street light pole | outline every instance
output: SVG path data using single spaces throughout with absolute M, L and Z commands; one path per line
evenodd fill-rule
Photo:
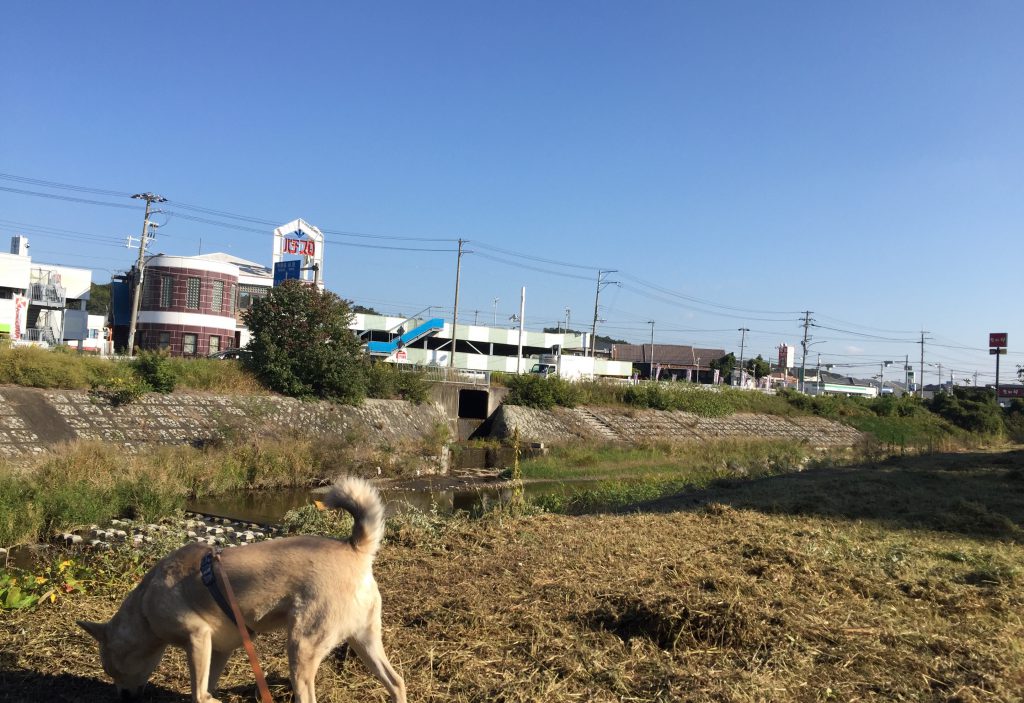
M 150 224 L 149 219 L 152 203 L 156 202 L 160 203 L 168 201 L 164 197 L 147 192 L 132 195 L 132 199 L 141 199 L 146 201 L 143 227 L 140 240 L 136 279 L 134 287 L 132 308 L 131 312 L 127 345 L 127 352 L 129 357 L 134 356 L 134 345 L 136 333 L 138 315 L 141 303 L 141 298 L 145 263 L 144 259 L 147 247 Z
M 882 394 L 884 389 L 884 368 L 894 363 L 890 360 L 880 361 L 879 391 L 879 398 Z

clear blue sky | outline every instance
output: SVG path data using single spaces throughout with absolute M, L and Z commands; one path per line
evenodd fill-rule
M 463 262 L 460 320 L 499 318 L 518 312 L 519 287 L 527 286 L 527 327 L 554 325 L 570 307 L 573 327 L 590 327 L 597 268 L 619 269 L 601 296 L 601 333 L 647 342 L 653 318 L 657 341 L 739 349 L 739 327 L 749 327 L 747 354 L 769 354 L 780 341 L 799 342 L 798 312 L 811 309 L 816 323 L 812 360 L 865 364 L 856 375 L 877 373 L 877 360 L 920 356 L 913 339 L 927 329 L 926 361 L 992 378 L 987 332 L 1008 331 L 1011 347 L 1002 378 L 1024 358 L 1022 315 L 1021 230 L 1024 219 L 1024 4 L 1017 2 L 648 2 L 466 2 L 365 3 L 15 3 L 5 7 L 0 25 L 0 173 L 117 192 L 154 191 L 172 200 L 165 207 L 200 206 L 282 224 L 299 216 L 327 230 L 414 238 L 395 241 L 328 235 L 325 282 L 343 297 L 395 314 L 453 305 L 455 253 L 453 238 L 470 239 Z M 0 191 L 0 237 L 26 233 L 36 259 L 94 268 L 98 282 L 133 262 L 123 238 L 141 229 L 141 212 Z M 225 218 L 209 218 L 262 231 L 231 229 L 174 216 L 161 231 L 155 250 L 181 255 L 222 250 L 269 264 L 272 227 Z M 0 187 L 135 205 L 138 201 L 0 179 Z M 416 251 L 355 247 L 353 243 L 444 250 Z

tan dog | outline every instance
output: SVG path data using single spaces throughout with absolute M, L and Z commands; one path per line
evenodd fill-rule
M 375 489 L 365 480 L 347 476 L 335 482 L 325 501 L 330 508 L 343 508 L 354 516 L 354 526 L 348 542 L 312 536 L 296 536 L 224 551 L 218 568 L 227 572 L 246 625 L 255 633 L 287 628 L 290 675 L 296 703 L 315 703 L 314 679 L 322 659 L 346 640 L 371 672 L 385 685 L 393 703 L 406 702 L 405 683 L 386 658 L 381 639 L 381 597 L 372 573 L 372 563 L 383 535 L 383 506 Z M 169 645 L 183 648 L 188 656 L 193 702 L 217 703 L 211 693 L 232 651 L 242 644 L 237 627 L 224 613 L 200 575 L 200 565 L 211 547 L 192 543 L 168 555 L 152 568 L 108 623 L 78 622 L 99 641 L 103 670 L 112 677 L 121 695 L 140 693 Z

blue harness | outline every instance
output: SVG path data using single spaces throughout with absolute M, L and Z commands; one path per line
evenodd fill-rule
M 214 552 L 210 550 L 202 559 L 200 565 L 200 572 L 203 584 L 207 587 L 211 595 L 219 607 L 233 624 L 238 625 L 231 608 L 217 584 L 217 580 L 213 571 L 213 562 Z M 246 628 L 251 635 L 255 632 L 246 625 Z

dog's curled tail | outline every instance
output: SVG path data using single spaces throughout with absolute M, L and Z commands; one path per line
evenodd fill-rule
M 325 504 L 332 509 L 342 508 L 353 515 L 354 521 L 350 542 L 356 549 L 372 556 L 377 552 L 384 533 L 384 507 L 377 491 L 366 479 L 346 475 L 336 480 L 326 496 Z

